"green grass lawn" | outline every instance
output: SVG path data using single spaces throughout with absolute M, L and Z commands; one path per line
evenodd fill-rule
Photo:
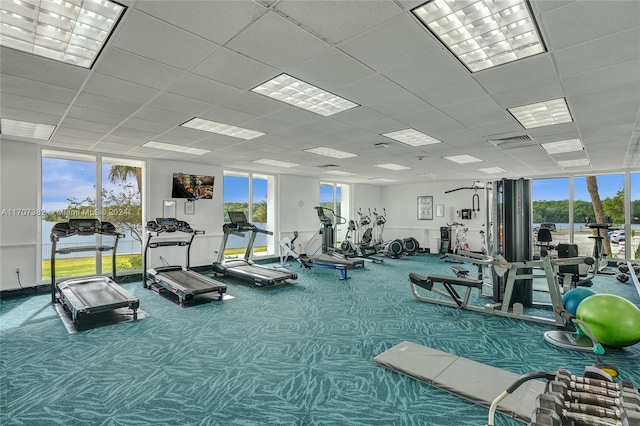
M 96 274 L 96 262 L 95 257 L 66 258 L 61 258 L 56 260 L 56 277 L 67 277 L 91 275 Z M 129 270 L 142 270 L 142 254 L 122 254 L 116 256 L 116 268 L 117 272 Z M 42 280 L 48 280 L 51 276 L 51 261 L 48 259 L 42 261 Z M 102 256 L 102 272 L 110 275 L 112 258 L 110 254 Z M 225 256 L 241 255 L 245 253 L 246 248 L 225 249 Z M 254 252 L 267 252 L 266 245 L 261 247 L 254 247 Z

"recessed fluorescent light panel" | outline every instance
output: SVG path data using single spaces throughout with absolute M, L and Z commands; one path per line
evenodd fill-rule
M 271 80 L 250 90 L 252 91 L 292 105 L 318 114 L 324 116 L 328 116 L 357 107 L 359 105 L 329 92 L 311 85 L 305 82 L 283 73 Z
M 383 134 L 381 135 L 386 137 L 406 144 L 412 146 L 420 146 L 424 145 L 441 143 L 441 141 L 436 139 L 417 130 L 409 128 L 411 129 L 406 129 Z
M 125 10 L 124 6 L 108 0 L 11 0 L 0 2 L 0 45 L 67 63 L 87 68 L 91 67 Z
M 412 168 L 396 164 L 391 163 L 387 163 L 385 164 L 380 164 L 375 166 L 378 167 L 383 168 L 385 169 L 397 171 L 402 170 L 407 170 Z
M 564 98 L 552 100 L 517 107 L 507 109 L 520 123 L 524 128 L 528 129 L 569 122 L 573 121 Z
M 44 124 L 6 119 L 0 119 L 0 134 L 11 136 L 30 138 L 44 140 L 49 140 L 56 126 Z
M 266 159 L 259 159 L 261 160 L 257 160 L 253 161 L 254 163 L 273 166 L 287 168 L 296 167 L 300 165 L 298 164 L 290 163 L 276 160 Z
M 387 183 L 394 182 L 395 182 L 395 180 L 386 178 L 371 178 L 370 181 L 379 182 Z
M 149 141 L 140 146 L 143 146 L 141 147 L 158 149 L 183 153 L 194 155 L 202 155 L 210 152 L 209 150 L 190 147 L 186 146 Z
M 465 154 L 463 155 L 451 156 L 447 156 L 443 157 L 443 158 L 448 160 L 454 162 L 462 164 L 467 163 L 478 162 L 483 161 L 479 159 L 470 155 Z
M 418 175 L 420 176 L 432 179 L 436 179 L 438 176 L 434 174 L 423 173 Z M 441 177 L 445 177 L 447 176 L 443 176 Z
M 317 147 L 315 148 L 304 150 L 307 152 L 313 153 L 334 158 L 342 159 L 346 158 L 355 157 L 359 155 L 343 151 L 326 147 Z
M 507 171 L 499 167 L 492 167 L 490 168 L 485 168 L 477 169 L 480 171 L 489 174 L 493 174 L 506 173 Z
M 471 1 L 449 0 L 432 0 L 414 9 L 413 12 L 446 47 L 472 72 L 478 71 L 531 56 L 546 51 L 538 30 L 527 3 L 522 0 L 489 0 Z
M 228 136 L 246 140 L 250 140 L 260 136 L 265 135 L 265 133 L 253 130 L 243 128 L 226 124 L 195 117 L 180 126 L 200 130 Z
M 327 171 L 323 173 L 334 175 L 337 176 L 354 176 L 358 174 L 354 173 L 337 170 L 330 170 L 332 171 Z
M 583 149 L 583 145 L 579 139 L 568 140 L 555 142 L 545 143 L 541 145 L 545 151 L 549 154 L 557 154 L 569 152 L 582 151 Z
M 558 165 L 562 167 L 562 168 L 579 167 L 589 166 L 590 164 L 588 159 L 577 159 L 573 160 L 566 160 L 558 161 Z

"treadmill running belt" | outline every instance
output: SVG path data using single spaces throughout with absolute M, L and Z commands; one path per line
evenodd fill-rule
M 71 281 L 59 284 L 60 291 L 67 290 L 73 292 L 76 297 L 83 303 L 83 306 L 76 306 L 76 309 L 91 307 L 111 306 L 126 303 L 121 306 L 125 306 L 129 298 L 116 288 L 117 284 L 107 279 L 101 277 L 96 279 Z
M 197 294 L 218 291 L 219 287 L 216 283 L 205 277 L 190 271 L 176 270 L 174 271 L 166 271 L 161 273 L 160 275 L 164 276 L 175 283 L 177 283 L 190 290 L 193 294 Z

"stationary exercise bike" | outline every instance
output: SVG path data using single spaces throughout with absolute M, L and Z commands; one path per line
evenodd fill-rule
M 371 237 L 365 242 L 360 240 L 360 229 L 354 220 L 349 220 L 347 230 L 345 237 L 340 246 L 341 253 L 349 257 L 359 257 L 367 259 L 375 263 L 382 263 L 383 259 L 376 257 L 378 253 L 375 247 L 369 244 Z M 360 219 L 360 227 L 370 225 L 370 219 L 359 211 Z M 371 233 L 370 228 L 366 228 L 365 235 L 367 232 Z

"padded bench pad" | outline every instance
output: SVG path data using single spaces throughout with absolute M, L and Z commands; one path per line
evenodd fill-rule
M 519 375 L 494 367 L 408 341 L 404 341 L 386 351 L 374 358 L 375 363 L 387 368 L 466 399 L 477 404 L 489 407 L 494 399 L 518 379 Z M 545 392 L 545 384 L 539 381 L 531 380 L 521 385 L 517 390 L 502 401 L 498 407 L 498 411 L 525 423 L 529 422 L 534 409 L 536 397 Z
M 430 290 L 431 286 L 428 283 L 428 281 L 445 283 L 455 285 L 457 285 L 475 288 L 482 288 L 483 282 L 480 280 L 476 280 L 468 278 L 452 276 L 436 275 L 430 275 L 426 277 L 416 273 L 410 273 L 409 278 L 412 283 L 419 286 Z

